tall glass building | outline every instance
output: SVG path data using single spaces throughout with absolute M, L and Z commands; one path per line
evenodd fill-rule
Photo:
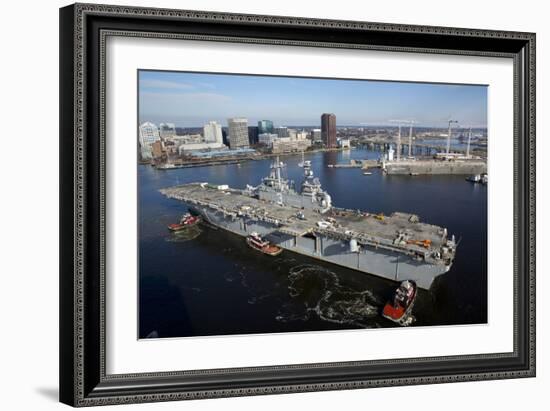
M 258 122 L 258 134 L 266 134 L 266 133 L 270 134 L 274 132 L 273 122 L 269 120 L 262 120 Z

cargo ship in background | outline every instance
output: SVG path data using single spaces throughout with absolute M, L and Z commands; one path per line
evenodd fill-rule
M 454 261 L 457 244 L 453 235 L 449 236 L 446 228 L 421 222 L 417 215 L 401 212 L 395 212 L 388 216 L 357 210 L 344 209 L 333 206 L 331 197 L 321 186 L 319 179 L 314 177 L 310 161 L 303 161 L 300 165 L 304 170 L 303 180 L 298 191 L 293 182 L 284 177 L 285 165 L 277 158 L 271 166 L 270 174 L 257 186 L 248 185 L 243 189 L 231 188 L 227 185 L 215 185 L 204 182 L 192 183 L 161 189 L 163 195 L 184 202 L 192 213 L 200 216 L 203 221 L 248 239 L 253 233 L 277 247 L 330 263 L 399 282 L 410 279 L 420 288 L 429 289 L 436 277 L 449 271 Z

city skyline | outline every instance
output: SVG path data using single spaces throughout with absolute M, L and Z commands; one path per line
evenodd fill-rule
M 227 118 L 238 117 L 248 118 L 249 125 L 257 125 L 258 121 L 268 119 L 278 126 L 320 126 L 322 113 L 331 112 L 337 114 L 337 126 L 391 126 L 390 119 L 414 119 L 419 127 L 444 127 L 449 118 L 457 119 L 461 127 L 487 127 L 487 87 L 482 85 L 461 85 L 360 80 L 306 78 L 156 71 L 139 71 L 139 122 L 151 121 L 155 123 L 170 122 L 179 127 L 201 127 L 211 120 L 227 126 Z

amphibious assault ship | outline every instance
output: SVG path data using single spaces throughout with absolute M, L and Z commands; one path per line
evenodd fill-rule
M 166 196 L 186 203 L 191 212 L 202 216 L 203 221 L 244 237 L 254 232 L 284 249 L 338 265 L 395 281 L 412 280 L 421 288 L 429 289 L 436 277 L 450 270 L 455 256 L 456 246 L 454 235 L 449 238 L 446 228 L 420 222 L 418 215 L 394 211 L 390 216 L 340 208 L 333 206 L 331 197 L 321 186 L 319 179 L 314 176 L 310 161 L 302 161 L 300 165 L 304 170 L 303 182 L 297 191 L 293 182 L 284 177 L 284 164 L 277 158 L 272 164 L 269 176 L 265 177 L 258 186 L 247 185 L 244 189 L 231 188 L 226 185 L 215 185 L 204 182 L 191 183 L 159 190 Z

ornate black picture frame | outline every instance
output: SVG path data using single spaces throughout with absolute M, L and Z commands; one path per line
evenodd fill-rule
M 60 235 L 60 401 L 75 406 L 83 406 L 327 390 L 528 377 L 535 377 L 535 34 L 531 33 L 297 18 L 83 4 L 76 4 L 60 9 Z M 512 58 L 514 63 L 514 348 L 512 353 L 501 353 L 399 360 L 358 360 L 352 362 L 223 369 L 200 371 L 184 370 L 126 375 L 108 375 L 105 370 L 105 233 L 107 229 L 105 214 L 105 42 L 108 36 L 128 36 L 301 46 L 376 50 Z

